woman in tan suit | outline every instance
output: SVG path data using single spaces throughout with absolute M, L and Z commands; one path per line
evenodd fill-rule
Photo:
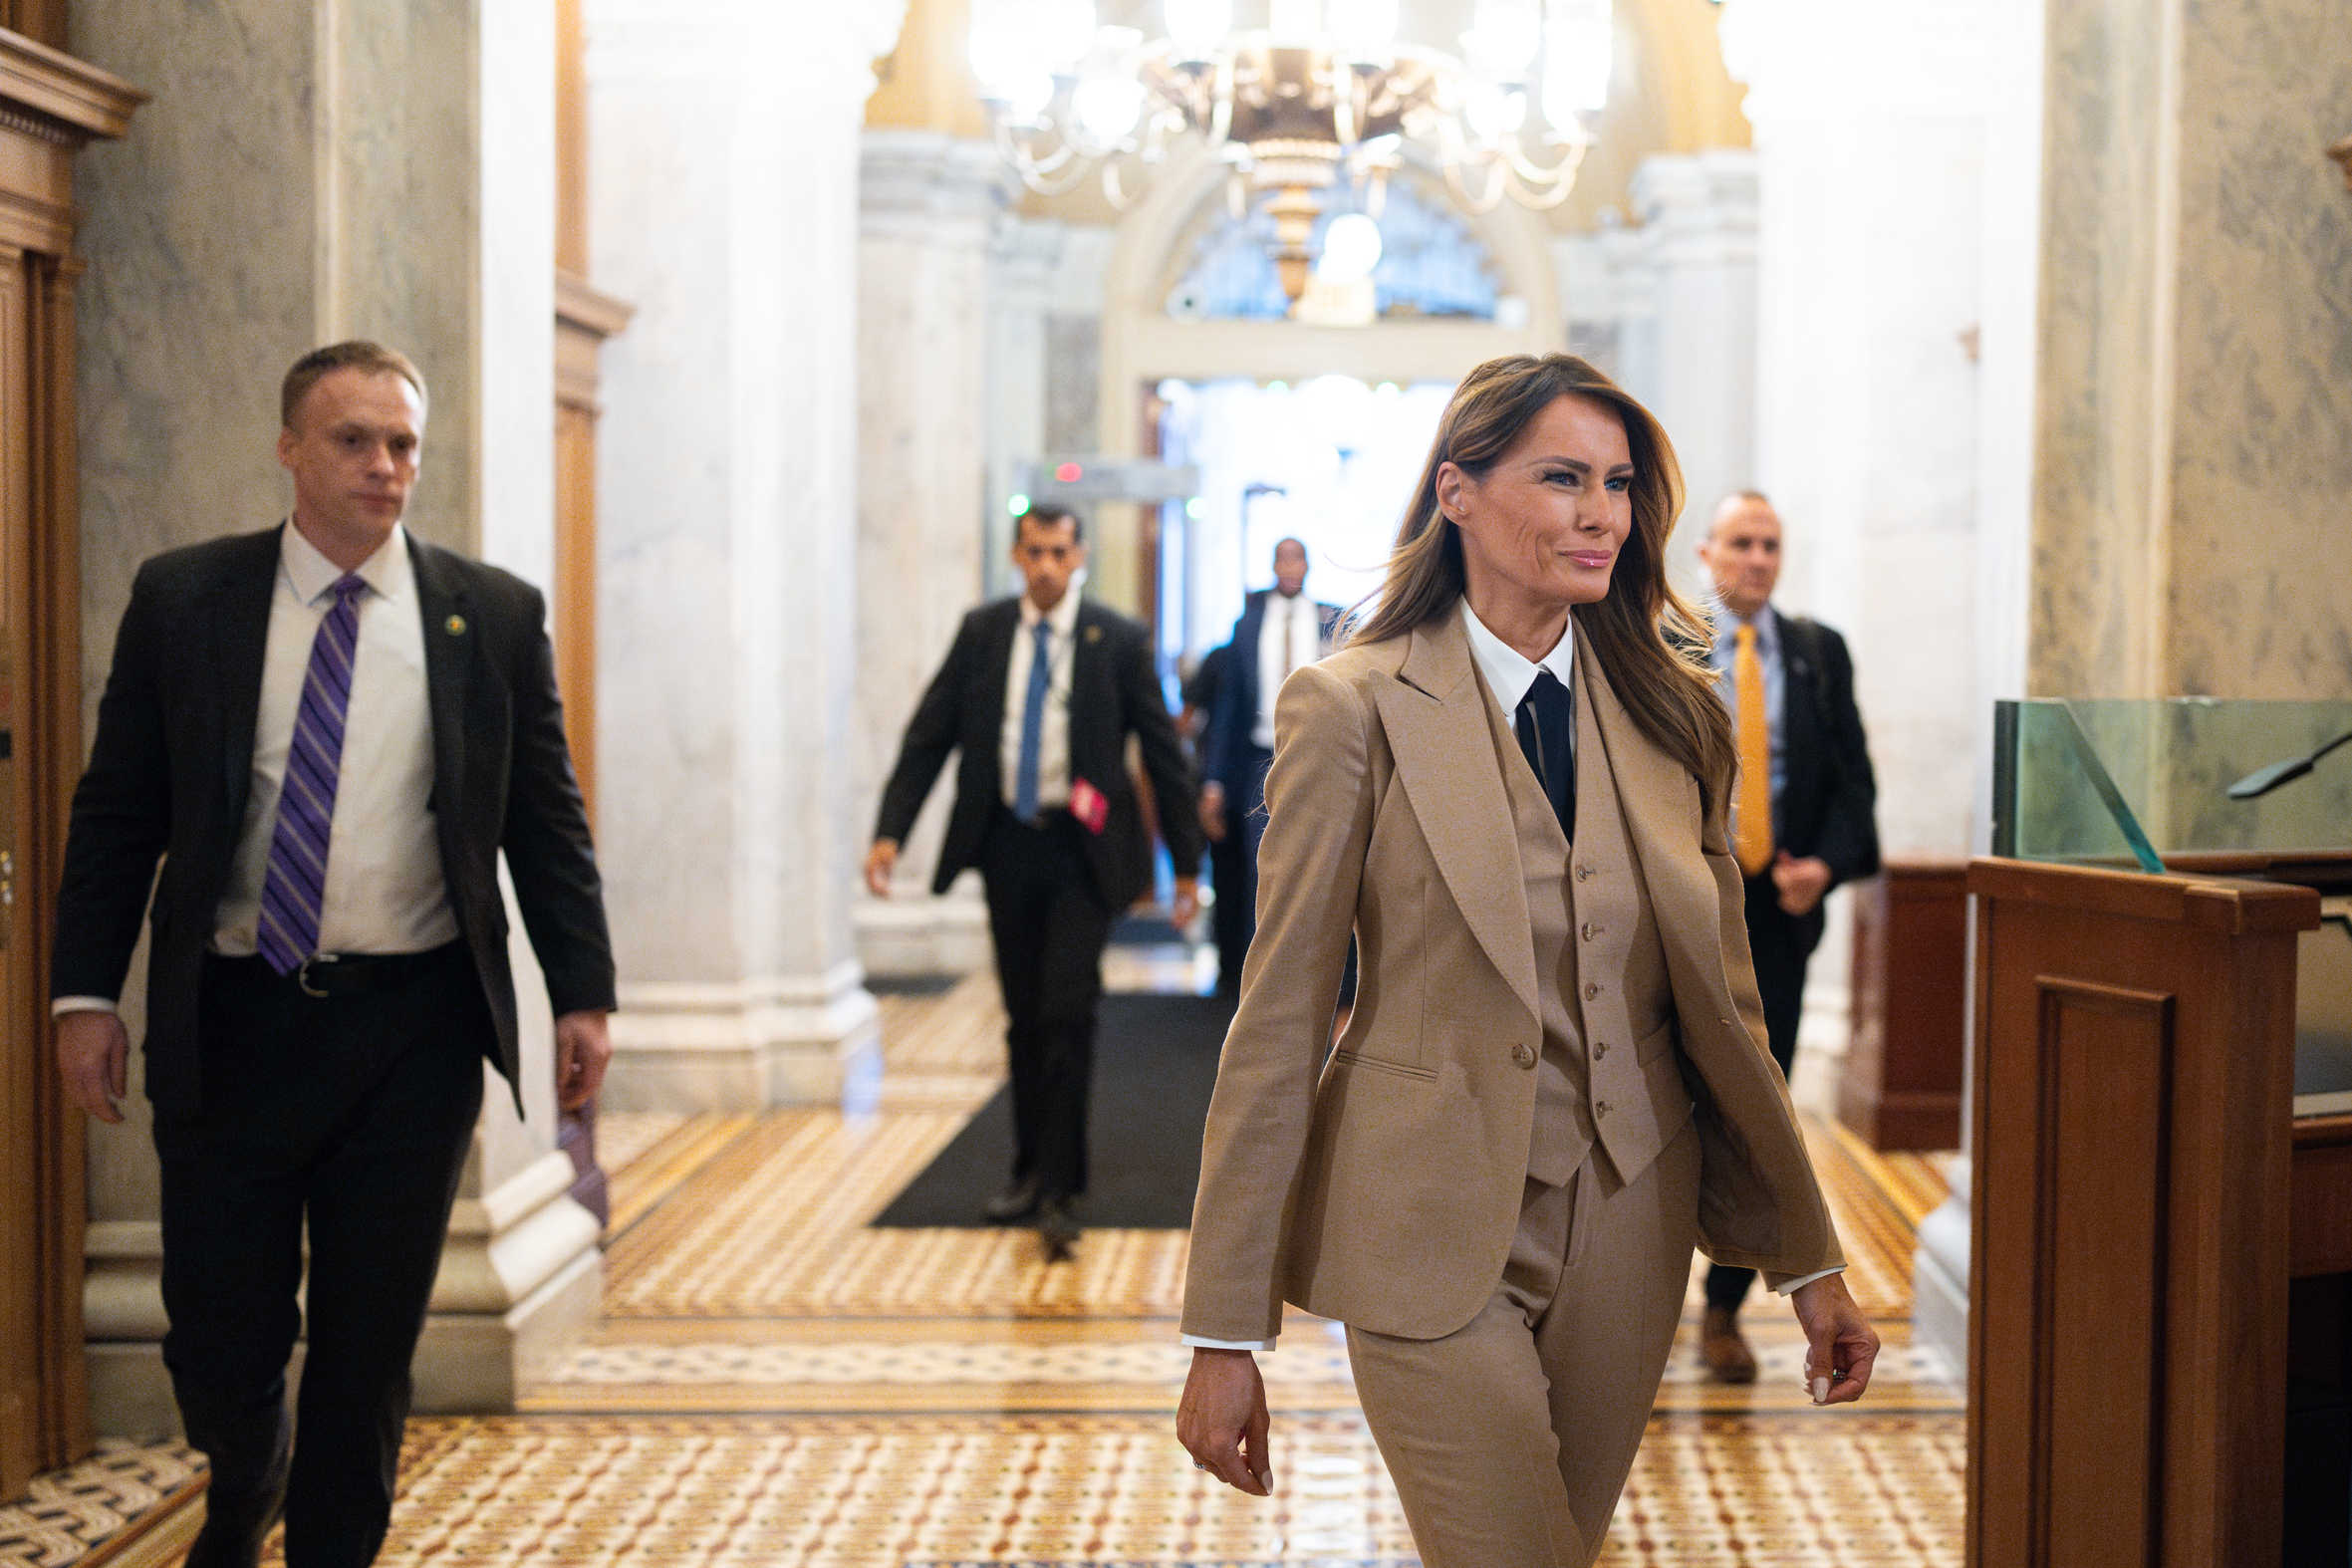
M 1195 1355 L 1178 1417 L 1178 1435 L 1199 1465 L 1254 1495 L 1271 1489 L 1266 1403 L 1251 1351 L 1272 1348 L 1286 1302 L 1345 1323 L 1359 1397 L 1429 1568 L 1583 1567 L 1596 1558 L 1646 1425 L 1683 1304 L 1692 1247 L 1758 1270 L 1792 1297 L 1809 1342 L 1806 1375 L 1818 1402 L 1853 1401 L 1866 1388 L 1878 1340 L 1844 1289 L 1838 1245 L 1765 1040 L 1725 822 L 1735 751 L 1711 675 L 1666 640 L 1698 623 L 1664 580 L 1665 539 L 1680 502 L 1680 474 L 1664 431 L 1637 402 L 1580 359 L 1500 359 L 1475 369 L 1447 406 L 1373 617 L 1339 654 L 1293 673 L 1280 693 L 1259 870 L 1258 922 L 1208 1118 L 1182 1321 Z M 1355 1011 L 1327 1063 L 1324 1047 L 1352 931 L 1362 949 Z

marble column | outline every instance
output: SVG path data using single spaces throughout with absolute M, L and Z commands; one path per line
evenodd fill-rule
M 1980 221 L 1989 23 L 1983 8 L 1907 0 L 1727 0 L 1719 25 L 1727 67 L 1744 84 L 1759 165 L 1756 483 L 1773 498 L 1788 530 L 1779 604 L 1818 617 L 1847 635 L 1879 785 L 1879 825 L 1889 856 L 1959 857 L 1968 851 L 1984 697 L 1973 678 L 1979 655 L 1977 443 Z M 1811 971 L 1797 1087 L 1801 1098 L 1835 1072 L 1845 1043 L 1850 900 L 1839 895 Z M 1921 1275 L 1918 1333 L 1963 1366 L 1964 1261 Z
M 590 0 L 585 8 L 592 146 L 593 268 L 601 286 L 638 306 L 630 332 L 607 348 L 600 449 L 601 793 L 608 893 L 624 981 L 607 1105 L 705 1111 L 835 1099 L 873 1081 L 880 1064 L 876 1009 L 854 949 L 851 911 L 870 820 L 861 820 L 857 717 L 858 196 L 861 107 L 901 19 L 903 0 L 782 8 L 761 0 Z
M 1687 488 L 1687 506 L 1670 544 L 1670 573 L 1686 592 L 1703 587 L 1703 575 L 1694 556 L 1717 497 L 1755 481 L 1757 159 L 1747 148 L 1721 148 L 1691 154 L 1652 156 L 1636 169 L 1632 190 L 1652 275 L 1657 336 L 1653 408 L 1675 443 Z
M 2352 495 L 2352 309 L 2345 292 L 2352 200 L 2322 148 L 2352 130 L 2352 64 L 2339 46 L 2345 7 L 2316 0 L 2254 7 L 2178 0 L 2119 10 L 2086 0 L 2048 0 L 2034 452 L 2030 687 L 2033 695 L 2339 699 L 2352 694 L 2352 574 L 2342 569 L 2346 495 Z
M 1006 200 L 1006 171 L 996 145 L 932 131 L 868 129 L 863 137 L 859 258 L 859 470 L 857 710 L 860 768 L 857 807 L 869 831 L 909 716 L 943 656 L 962 617 L 981 597 L 988 525 L 983 433 L 988 316 L 983 308 L 992 223 Z M 891 900 L 863 896 L 854 911 L 860 958 L 874 974 L 962 973 L 988 962 L 990 947 L 976 874 L 968 874 L 943 898 L 929 893 L 953 785 L 943 778 L 904 847 Z
M 83 426 L 85 688 L 94 707 L 133 569 L 155 550 L 276 521 L 288 499 L 273 453 L 279 377 L 304 349 L 344 337 L 371 336 L 409 351 L 432 387 L 424 472 L 408 526 L 425 537 L 547 583 L 552 533 L 552 20 L 531 10 L 474 3 L 391 10 L 339 0 L 234 0 L 180 16 L 169 30 L 91 0 L 73 7 L 77 50 L 155 94 L 138 135 L 92 152 L 79 171 L 89 273 L 80 303 Z M 419 1410 L 508 1409 L 515 1383 L 596 1312 L 602 1295 L 596 1221 L 566 1195 L 568 1161 L 554 1149 L 550 1025 L 535 966 L 517 935 L 526 1119 L 494 1076 L 470 1156 L 416 1371 Z M 92 1128 L 88 1295 L 94 1414 L 102 1434 L 167 1431 L 174 1421 L 156 1346 L 161 1334 L 154 1163 L 136 1090 L 126 1126 Z M 124 1012 L 137 1034 L 143 953 L 135 961 Z

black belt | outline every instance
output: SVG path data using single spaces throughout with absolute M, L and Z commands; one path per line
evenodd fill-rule
M 250 982 L 292 986 L 313 998 L 342 998 L 367 994 L 399 984 L 464 954 L 465 944 L 460 938 L 426 951 L 394 954 L 349 953 L 312 955 L 294 970 L 280 976 L 260 954 L 238 957 L 210 954 L 207 961 Z

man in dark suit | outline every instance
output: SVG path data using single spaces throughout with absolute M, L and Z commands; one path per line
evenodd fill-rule
M 51 981 L 61 1067 L 71 1095 L 101 1121 L 120 1122 L 130 1041 L 115 1009 L 152 889 L 143 1060 L 160 1173 L 165 1358 L 188 1438 L 210 1461 L 206 1516 L 189 1568 L 248 1568 L 281 1512 L 291 1568 L 359 1568 L 373 1559 L 386 1531 L 409 1390 L 409 1372 L 490 1061 L 519 1093 L 517 1015 L 497 867 L 502 852 L 556 1011 L 558 1099 L 569 1109 L 592 1099 L 604 1074 L 615 976 L 589 833 L 564 738 L 541 595 L 507 574 L 412 539 L 398 526 L 416 477 L 426 410 L 422 379 L 405 357 L 371 343 L 343 343 L 306 355 L 285 378 L 278 456 L 294 480 L 290 524 L 165 553 L 141 567 L 119 633 L 90 763 L 73 803 Z M 294 1435 L 287 1422 L 284 1375 L 299 1331 L 308 1238 L 307 1346 Z
M 1304 600 L 1303 589 L 1309 565 L 1306 547 L 1297 538 L 1284 538 L 1274 547 L 1274 587 L 1249 593 L 1228 645 L 1231 651 L 1200 741 L 1202 825 L 1212 842 L 1238 841 L 1233 887 L 1218 883 L 1219 993 L 1237 997 L 1242 963 L 1254 931 L 1255 865 L 1264 823 L 1264 777 L 1271 760 L 1275 698 L 1291 670 L 1331 653 L 1342 612 L 1337 606 Z
M 1746 489 L 1723 498 L 1699 553 L 1712 576 L 1721 608 L 1710 657 L 1732 716 L 1741 762 L 1733 805 L 1733 845 L 1746 878 L 1745 917 L 1771 1052 L 1785 1076 L 1793 1069 L 1807 964 L 1824 928 L 1823 898 L 1837 885 L 1876 873 L 1880 857 L 1874 813 L 1875 780 L 1855 699 L 1851 659 L 1840 634 L 1807 618 L 1778 615 L 1769 603 L 1781 565 L 1782 525 L 1767 498 Z M 1735 1320 L 1754 1273 L 1718 1265 L 1709 1269 L 1700 1346 L 1702 1358 L 1715 1378 L 1732 1383 L 1752 1382 L 1757 1366 Z
M 1136 737 L 1176 875 L 1175 922 L 1184 926 L 1195 913 L 1200 839 L 1193 777 L 1156 674 L 1145 628 L 1070 591 L 1086 553 L 1076 515 L 1042 504 L 1021 517 L 1012 553 L 1026 591 L 971 611 L 913 717 L 883 798 L 865 872 L 871 891 L 887 898 L 899 849 L 951 751 L 960 751 L 956 796 L 932 885 L 941 894 L 967 866 L 982 870 L 1004 1004 L 1016 1139 L 1012 1184 L 986 1206 L 991 1219 L 1032 1216 L 1051 1256 L 1064 1255 L 1079 1233 L 1069 1203 L 1087 1184 L 1086 1127 L 1102 954 L 1113 918 L 1151 887 L 1154 857 L 1144 812 L 1125 765 L 1128 737 Z

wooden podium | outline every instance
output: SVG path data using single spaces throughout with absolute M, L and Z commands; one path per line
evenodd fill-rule
M 2321 1200 L 2292 1227 L 2296 934 L 2320 922 L 2313 886 L 1983 859 L 1969 866 L 1967 889 L 1976 900 L 1972 1243 L 1969 1282 L 1967 1560 L 1971 1568 L 2262 1568 L 2280 1563 L 2291 1247 L 2312 1263 L 2344 1255 L 2352 1214 Z M 2352 880 L 2350 857 L 2318 869 L 2316 880 Z

